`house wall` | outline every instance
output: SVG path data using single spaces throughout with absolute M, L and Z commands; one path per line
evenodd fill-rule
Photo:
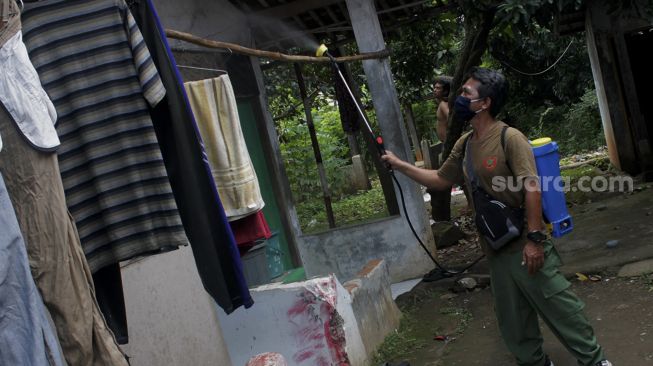
M 171 366 L 202 365 L 211 366 L 215 365 L 232 366 L 230 358 L 218 319 L 218 312 L 222 312 L 204 289 L 197 271 L 191 248 L 187 246 L 174 251 L 146 257 L 140 260 L 123 263 L 121 267 L 129 336 L 129 343 L 121 348 L 130 358 L 131 366 L 150 366 L 167 365 Z

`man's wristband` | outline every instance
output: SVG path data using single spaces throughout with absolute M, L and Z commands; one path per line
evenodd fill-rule
M 536 230 L 528 232 L 527 237 L 528 240 L 536 244 L 541 244 L 545 241 L 547 240 L 548 236 L 543 232 L 539 230 Z

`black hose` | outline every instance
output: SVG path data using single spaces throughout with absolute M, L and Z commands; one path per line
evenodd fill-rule
M 450 270 L 443 266 L 434 258 L 420 238 L 413 225 L 408 214 L 405 201 L 403 190 L 393 171 L 389 171 L 391 176 L 398 188 L 400 195 L 402 206 L 406 220 L 413 234 L 421 246 L 436 266 L 446 275 L 451 275 L 463 273 L 470 268 L 476 264 L 486 256 L 482 255 L 467 266 L 461 270 L 457 271 Z

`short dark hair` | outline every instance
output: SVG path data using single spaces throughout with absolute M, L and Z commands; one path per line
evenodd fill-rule
M 443 87 L 443 97 L 446 98 L 449 96 L 451 87 L 452 77 L 443 75 L 444 76 L 438 76 L 435 81 L 435 84 L 441 84 Z
M 478 67 L 473 67 L 469 73 L 468 78 L 476 80 L 480 82 L 478 90 L 480 99 L 488 97 L 492 100 L 490 111 L 491 116 L 494 117 L 500 112 L 506 101 L 508 93 L 508 83 L 503 74 L 498 71 L 486 68 Z

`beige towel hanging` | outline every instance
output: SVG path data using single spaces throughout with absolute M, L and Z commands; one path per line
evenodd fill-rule
M 193 113 L 197 122 L 214 179 L 227 217 L 231 221 L 244 217 L 261 209 L 264 205 L 257 178 L 242 132 L 233 89 L 228 75 L 222 75 L 217 78 L 185 83 L 186 89 Z

